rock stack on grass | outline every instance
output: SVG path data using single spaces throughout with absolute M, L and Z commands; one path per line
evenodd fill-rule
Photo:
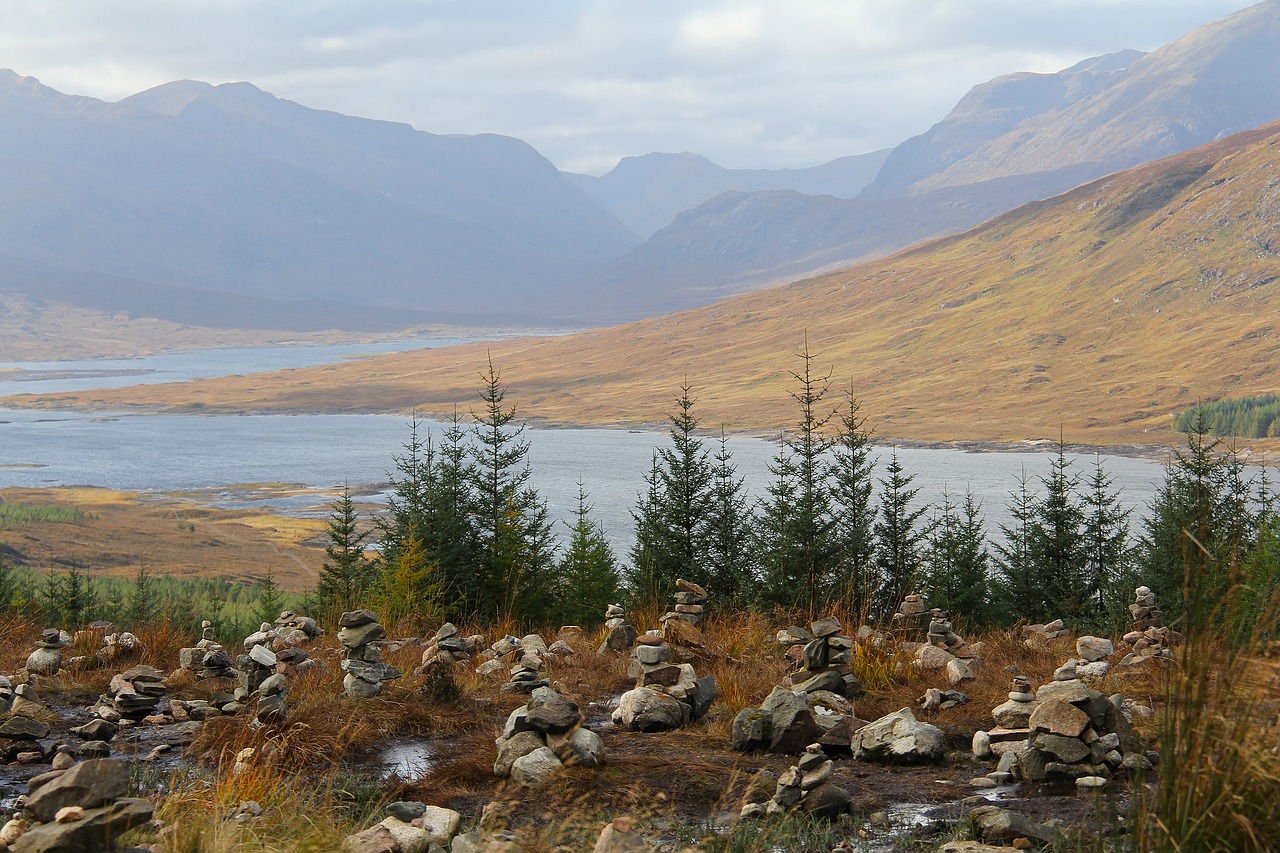
M 675 645 L 693 648 L 701 648 L 705 644 L 700 629 L 704 617 L 708 597 L 704 587 L 684 579 L 677 579 L 673 609 L 664 614 L 660 619 L 663 635 L 667 641 Z
M 1110 639 L 1087 635 L 1077 639 L 1077 658 L 1069 659 L 1055 671 L 1054 680 L 1066 680 L 1072 678 L 1080 678 L 1090 682 L 1099 680 L 1107 674 L 1111 665 L 1106 658 L 1114 653 L 1114 645 Z
M 499 688 L 501 692 L 524 694 L 529 694 L 539 688 L 545 687 L 549 684 L 542 676 L 545 666 L 544 658 L 548 651 L 547 643 L 539 635 L 531 634 L 520 639 L 514 649 L 506 655 L 506 659 L 513 661 L 508 670 L 509 680 Z
M 840 622 L 831 616 L 812 622 L 808 633 L 794 627 L 785 630 L 793 636 L 809 636 L 799 653 L 795 668 L 787 677 L 786 688 L 812 694 L 823 690 L 850 699 L 861 696 L 864 690 L 851 667 L 853 639 L 842 634 Z M 792 657 L 796 656 L 794 644 L 787 654 Z
M 651 631 L 637 637 L 628 674 L 636 679 L 635 687 L 622 695 L 612 717 L 614 724 L 625 726 L 633 731 L 652 732 L 676 729 L 704 716 L 718 691 L 714 676 L 699 678 L 691 663 L 677 664 L 673 662 L 673 649 L 664 639 L 664 633 Z
M 892 620 L 893 630 L 901 640 L 909 642 L 923 642 L 926 638 L 930 615 L 927 611 L 923 596 L 918 593 L 911 593 L 906 595 L 897 612 L 893 613 Z
M 254 710 L 255 723 L 259 725 L 270 725 L 279 726 L 284 724 L 287 719 L 286 699 L 287 695 L 286 680 L 283 674 L 278 673 L 266 678 L 258 687 L 258 699 Z
M 198 680 L 217 679 L 233 679 L 237 677 L 236 662 L 226 650 L 216 641 L 213 627 L 208 620 L 203 620 L 201 631 L 201 638 L 191 647 L 179 649 L 179 670 L 188 672 Z
M 0 836 L 14 853 L 81 853 L 116 849 L 113 842 L 130 829 L 148 822 L 153 815 L 153 806 L 146 798 L 128 798 L 130 777 L 129 764 L 115 759 L 94 759 L 35 777 L 28 783 L 29 792 L 24 808 L 26 819 L 16 817 L 0 830 Z
M 600 655 L 609 652 L 621 653 L 629 651 L 633 648 L 637 635 L 637 630 L 627 622 L 624 609 L 620 604 L 611 604 L 606 607 L 605 614 L 605 627 L 608 633 L 597 651 Z
M 480 635 L 462 637 L 457 627 L 452 623 L 446 622 L 436 632 L 424 649 L 419 667 L 413 672 L 418 675 L 426 674 L 430 669 L 437 667 L 450 667 L 456 663 L 469 661 L 479 653 L 485 642 L 484 637 Z
M 942 758 L 946 739 L 941 730 L 931 724 L 918 721 L 910 708 L 904 708 L 861 727 L 852 736 L 851 748 L 854 759 L 890 762 L 912 763 L 932 761 Z
M 1030 648 L 1044 648 L 1048 641 L 1071 634 L 1062 619 L 1056 619 L 1043 624 L 1035 624 L 1024 626 L 1023 631 L 1024 643 Z
M 365 609 L 342 613 L 339 619 L 338 639 L 343 648 L 342 670 L 345 674 L 343 683 L 345 695 L 351 698 L 372 698 L 382 692 L 382 682 L 400 677 L 402 673 L 395 667 L 383 662 L 381 658 L 381 647 L 376 642 L 386 637 L 386 631 L 371 611 Z
M 539 786 L 552 774 L 568 764 L 595 769 L 604 763 L 604 749 L 600 737 L 583 725 L 583 717 L 577 704 L 567 699 L 549 687 L 543 686 L 533 690 L 528 702 L 511 713 L 496 743 L 498 750 L 493 773 L 500 778 L 509 778 L 528 786 Z
M 276 636 L 274 642 L 277 651 L 288 646 L 301 646 L 323 635 L 324 631 L 318 624 L 315 619 L 297 614 L 291 610 L 284 610 L 274 621 Z
M 119 664 L 126 661 L 137 660 L 141 655 L 143 650 L 141 641 L 132 632 L 110 632 L 103 637 L 103 645 L 95 653 L 95 657 L 103 664 Z
M 799 812 L 819 817 L 834 818 L 850 810 L 850 796 L 848 791 L 829 782 L 835 769 L 833 762 L 827 758 L 822 745 L 814 743 L 806 747 L 799 761 L 779 777 L 773 797 L 766 803 L 749 803 L 742 808 L 741 817 L 745 818 L 793 812 Z
M 264 681 L 276 672 L 276 668 L 279 661 L 276 653 L 271 646 L 276 634 L 271 623 L 262 622 L 258 631 L 246 637 L 243 642 L 243 646 L 247 653 L 237 656 L 237 667 L 241 689 L 250 694 L 256 692 Z
M 1179 635 L 1173 632 L 1165 625 L 1162 612 L 1156 602 L 1156 598 L 1152 590 L 1144 585 L 1135 589 L 1135 602 L 1128 607 L 1134 620 L 1134 629 L 1123 637 L 1121 641 L 1133 649 L 1120 662 L 1121 666 L 1129 667 L 1143 664 L 1151 660 L 1172 660 L 1170 644 L 1181 639 Z
M 387 816 L 380 822 L 345 839 L 342 848 L 347 853 L 428 853 L 449 848 L 460 827 L 462 815 L 455 811 L 414 801 L 399 801 L 386 805 Z
M 110 680 L 106 694 L 100 697 L 99 706 L 104 705 L 113 710 L 122 718 L 137 722 L 156 715 L 156 706 L 165 694 L 164 674 L 152 666 L 138 665 L 116 675 Z
M 42 630 L 40 639 L 35 642 L 36 649 L 31 652 L 26 661 L 25 668 L 28 673 L 38 676 L 56 676 L 62 667 L 63 659 L 62 648 L 66 645 L 62 639 L 62 632 L 54 627 Z

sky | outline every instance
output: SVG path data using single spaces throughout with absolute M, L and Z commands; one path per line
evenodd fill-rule
M 113 101 L 175 79 L 192 79 L 215 83 L 243 81 L 309 107 L 400 122 L 434 133 L 499 133 L 523 139 L 562 169 L 601 175 L 626 155 L 693 151 L 729 168 L 796 168 L 894 145 L 931 127 L 973 85 L 1013 71 L 1053 72 L 1090 56 L 1131 48 L 1150 50 L 1252 2 L 1237 0 L 742 0 L 736 3 L 683 0 L 321 0 L 277 3 L 258 0 L 1 0 L 0 5 L 0 64 L 63 92 Z

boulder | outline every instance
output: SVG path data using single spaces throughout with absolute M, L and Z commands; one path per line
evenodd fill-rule
M 970 818 L 981 841 L 988 842 L 1011 842 L 1018 838 L 1029 838 L 1042 844 L 1055 845 L 1062 844 L 1065 840 L 1057 830 L 1039 823 L 1017 812 L 999 808 L 993 805 L 978 806 L 970 812 Z
M 1038 731 L 1073 738 L 1078 738 L 1089 724 L 1091 718 L 1086 713 L 1070 703 L 1057 699 L 1050 699 L 1039 703 L 1028 719 L 1028 727 Z
M 822 783 L 807 792 L 800 804 L 801 810 L 816 817 L 829 818 L 836 818 L 841 814 L 850 810 L 850 794 L 845 789 L 830 783 Z
M 518 732 L 506 739 L 501 739 L 497 742 L 498 752 L 494 767 L 494 775 L 500 778 L 504 778 L 510 775 L 512 765 L 517 760 L 546 745 L 544 739 L 536 732 L 527 730 Z
M 680 727 L 687 722 L 690 714 L 689 706 L 668 695 L 646 687 L 640 687 L 623 694 L 613 716 L 615 723 L 621 724 L 634 731 L 653 732 L 672 730 Z
M 536 787 L 544 783 L 556 772 L 562 769 L 563 765 L 552 749 L 543 746 L 515 760 L 511 765 L 510 778 L 523 785 L 531 787 Z
M 1114 643 L 1109 639 L 1086 635 L 1081 637 L 1077 641 L 1077 654 L 1080 660 L 1087 663 L 1103 660 L 1115 653 Z
M 930 761 L 941 757 L 944 750 L 944 738 L 941 730 L 930 724 L 917 721 L 909 707 L 883 717 L 859 729 L 852 737 L 852 750 L 854 758 L 865 760 Z
M 564 765 L 594 768 L 599 767 L 603 762 L 603 743 L 600 737 L 593 731 L 584 727 L 578 727 L 557 742 L 553 749 Z
M 733 720 L 731 731 L 731 749 L 738 751 L 752 751 L 764 749 L 769 745 L 772 731 L 772 725 L 769 715 L 760 708 L 744 708 Z
M 98 808 L 86 808 L 78 821 L 67 823 L 44 823 L 28 829 L 8 848 L 15 853 L 106 853 L 114 848 L 112 842 L 130 829 L 146 823 L 152 819 L 153 807 L 148 800 L 140 798 L 124 798 Z
M 812 711 L 804 694 L 787 690 L 780 687 L 773 690 L 762 705 L 762 710 L 771 720 L 769 751 L 781 754 L 797 754 L 803 751 L 807 745 L 817 740 L 820 733 Z
M 123 797 L 128 793 L 130 777 L 128 763 L 113 759 L 95 759 L 83 762 L 66 771 L 51 781 L 41 786 L 30 795 L 26 807 L 37 820 L 45 822 L 53 821 L 59 809 L 68 806 L 78 806 L 89 810 Z

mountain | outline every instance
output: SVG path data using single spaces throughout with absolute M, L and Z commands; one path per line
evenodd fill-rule
M 685 212 L 570 295 L 584 322 L 648 316 L 660 310 L 675 310 L 884 255 L 925 239 L 957 232 L 1030 201 L 1047 198 L 1110 172 L 1163 157 L 1280 117 L 1280 0 L 1269 0 L 1202 27 L 1147 55 L 1129 50 L 1087 60 L 1055 74 L 1013 73 L 974 87 L 938 125 L 892 149 L 876 178 L 854 200 L 836 199 L 770 192 L 724 194 Z
M 561 422 L 634 425 L 660 422 L 682 380 L 692 383 L 703 425 L 785 429 L 797 416 L 789 397 L 799 350 L 807 344 L 820 371 L 831 369 L 833 404 L 840 388 L 853 387 L 882 440 L 1019 440 L 1064 437 L 1073 442 L 1154 444 L 1174 441 L 1170 416 L 1198 400 L 1278 391 L 1275 369 L 1280 340 L 1280 122 L 1098 180 L 1050 200 L 1031 203 L 970 231 L 839 272 L 664 317 L 569 336 L 496 342 L 401 354 L 273 376 L 219 380 L 192 386 L 149 386 L 29 400 L 40 406 L 202 403 L 212 410 L 309 409 L 445 412 L 474 397 L 474 373 L 491 354 L 525 416 Z
M 113 104 L 61 94 L 8 71 L 0 73 L 0 158 L 6 185 L 0 197 L 0 254 L 75 273 L 108 289 L 115 278 L 279 300 L 357 304 L 427 312 L 437 321 L 519 322 L 553 317 L 556 309 L 544 300 L 547 287 L 586 275 L 639 240 L 525 143 L 502 136 L 439 136 L 402 125 L 313 110 L 267 94 L 244 82 L 217 86 L 188 81 L 170 83 Z
M 623 158 L 613 170 L 599 177 L 569 173 L 569 177 L 583 190 L 635 233 L 646 238 L 670 223 L 680 212 L 691 209 L 725 192 L 742 192 L 788 190 L 808 195 L 828 195 L 840 198 L 854 198 L 875 176 L 890 151 L 884 150 L 842 157 L 822 165 L 807 168 L 770 170 L 726 169 L 699 155 L 686 152 L 681 154 L 652 153 L 641 156 Z

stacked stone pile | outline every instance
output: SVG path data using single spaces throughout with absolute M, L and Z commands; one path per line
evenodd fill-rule
M 673 609 L 664 614 L 660 619 L 663 635 L 667 641 L 675 645 L 701 649 L 704 643 L 700 628 L 703 621 L 708 597 L 704 588 L 697 584 L 683 579 L 677 579 Z
M 894 762 L 919 762 L 936 760 L 942 757 L 944 750 L 944 734 L 936 726 L 916 720 L 910 708 L 903 708 L 898 711 L 885 716 L 858 729 L 852 736 L 852 751 L 854 759 Z
M 287 719 L 286 697 L 287 693 L 285 675 L 277 673 L 263 680 L 258 688 L 258 699 L 254 711 L 255 722 L 260 725 L 283 725 Z
M 22 715 L 15 714 L 0 722 L 0 759 L 4 762 L 31 763 L 42 760 L 52 746 L 46 739 L 52 731 L 48 723 Z M 18 695 L 14 694 L 13 698 L 17 701 Z
M 128 798 L 130 774 L 126 762 L 110 759 L 94 759 L 36 776 L 30 780 L 22 817 L 14 817 L 0 831 L 6 849 L 19 853 L 88 853 L 115 849 L 113 841 L 130 829 L 148 822 L 154 813 L 151 803 L 143 798 Z
M 655 732 L 678 728 L 704 716 L 717 693 L 717 686 L 714 676 L 699 678 L 693 666 L 687 663 L 674 664 L 672 647 L 664 641 L 664 634 L 652 631 L 637 637 L 628 674 L 636 679 L 635 687 L 622 695 L 612 718 L 615 725 L 622 725 L 634 731 Z
M 426 646 L 422 654 L 420 666 L 415 670 L 415 674 L 424 674 L 431 668 L 440 666 L 449 667 L 455 663 L 469 661 L 479 653 L 484 645 L 484 636 L 478 635 L 463 637 L 453 623 L 446 622 L 440 627 Z
M 6 714 L 10 712 L 14 697 L 13 680 L 7 675 L 0 675 L 0 714 Z
M 1128 607 L 1134 620 L 1134 630 L 1124 635 L 1122 641 L 1133 649 L 1119 662 L 1123 666 L 1132 666 L 1142 664 L 1152 659 L 1171 660 L 1172 656 L 1169 646 L 1181 639 L 1180 635 L 1171 631 L 1164 623 L 1162 611 L 1157 604 L 1155 594 L 1147 586 L 1140 586 L 1135 591 L 1135 602 Z
M 799 761 L 779 777 L 773 797 L 766 803 L 751 803 L 744 805 L 740 814 L 744 818 L 791 812 L 802 812 L 821 817 L 834 818 L 850 809 L 850 795 L 846 790 L 830 782 L 835 766 L 827 757 L 821 745 L 814 742 L 806 747 Z
M 894 634 L 900 639 L 903 651 L 914 655 L 918 666 L 925 670 L 946 669 L 951 684 L 956 685 L 974 679 L 974 669 L 979 663 L 976 651 L 955 631 L 947 613 L 939 608 L 926 609 L 923 597 L 918 592 L 906 595 L 898 612 L 893 615 Z M 875 631 L 864 627 L 859 633 L 859 638 L 878 643 L 883 640 Z
M 156 715 L 157 705 L 165 693 L 164 674 L 154 667 L 138 665 L 114 676 L 109 683 L 106 694 L 100 697 L 98 704 L 113 710 L 123 718 L 137 722 Z
M 223 679 L 237 678 L 236 662 L 224 648 L 216 642 L 212 625 L 207 619 L 202 624 L 202 638 L 193 646 L 179 650 L 179 669 L 193 674 L 197 681 L 214 678 Z
M 478 656 L 483 662 L 476 667 L 476 672 L 481 675 L 488 676 L 502 671 L 508 668 L 513 657 L 520 648 L 520 639 L 510 634 L 497 640 L 488 648 L 482 650 Z
M 583 717 L 577 704 L 567 699 L 549 687 L 543 686 L 533 690 L 527 705 L 514 710 L 506 722 L 502 734 L 495 742 L 498 750 L 493 773 L 500 778 L 510 778 L 525 785 L 534 786 L 541 784 L 552 774 L 566 765 L 577 765 L 590 768 L 599 767 L 604 761 L 603 743 L 597 734 L 583 726 Z
M 461 815 L 455 811 L 414 801 L 401 801 L 388 804 L 386 808 L 387 815 L 381 822 L 345 838 L 342 849 L 348 853 L 422 853 L 449 849 L 460 827 Z
M 262 622 L 258 631 L 246 637 L 242 642 L 247 654 L 238 655 L 236 663 L 241 688 L 250 694 L 256 692 L 263 681 L 275 674 L 279 658 L 271 646 L 276 634 L 274 628 L 270 623 Z
M 68 644 L 62 640 L 62 632 L 54 627 L 42 630 L 40 639 L 35 642 L 35 650 L 31 652 L 27 659 L 25 666 L 28 673 L 40 676 L 56 676 L 62 667 L 63 661 L 63 655 L 61 649 Z
M 1109 639 L 1086 635 L 1077 640 L 1077 658 L 1068 659 L 1063 665 L 1056 670 L 1054 676 L 1055 680 L 1067 680 L 1071 678 L 1079 678 L 1092 681 L 1100 679 L 1106 675 L 1112 665 L 1105 659 L 1115 651 L 1114 645 Z
M 10 711 L 13 715 L 32 718 L 40 716 L 48 710 L 42 703 L 32 681 L 18 683 L 12 687 L 12 694 L 9 699 L 10 705 Z
M 501 692 L 528 694 L 539 688 L 546 687 L 549 682 L 541 676 L 545 668 L 544 658 L 548 650 L 547 644 L 539 635 L 531 634 L 520 639 L 515 649 L 508 653 L 507 659 L 513 661 L 508 670 L 509 680 L 499 688 Z
M 923 596 L 917 593 L 911 593 L 906 595 L 898 611 L 893 614 L 892 619 L 893 629 L 900 639 L 907 642 L 924 642 L 928 632 L 928 624 L 931 620 L 931 615 L 927 612 Z
M 635 628 L 628 624 L 623 607 L 618 604 L 611 604 L 606 607 L 605 614 L 605 627 L 608 632 L 597 652 L 602 655 L 608 651 L 617 652 L 625 652 L 630 650 L 634 645 L 637 635 Z
M 851 664 L 853 639 L 841 633 L 839 620 L 829 617 L 812 622 L 808 633 L 794 626 L 778 634 L 780 640 L 786 635 L 791 637 L 812 636 L 800 649 L 798 665 L 788 676 L 786 686 L 793 690 L 812 693 L 824 690 L 846 698 L 855 698 L 863 694 L 863 687 L 853 672 Z M 795 657 L 795 644 L 788 651 L 789 656 Z
M 1030 647 L 1038 647 L 1051 640 L 1071 634 L 1061 619 L 1056 619 L 1046 623 L 1023 626 L 1023 635 L 1025 643 Z
M 323 635 L 324 631 L 318 624 L 315 619 L 297 614 L 291 610 L 284 610 L 274 621 L 276 636 L 274 640 L 274 644 L 277 651 L 286 646 L 300 646 Z
M 339 631 L 337 637 L 343 649 L 342 671 L 346 673 L 343 680 L 345 694 L 352 698 L 371 698 L 382 692 L 382 682 L 402 677 L 401 671 L 389 664 L 382 662 L 381 651 L 377 641 L 386 637 L 386 631 L 371 611 L 362 609 L 343 613 L 339 619 Z

